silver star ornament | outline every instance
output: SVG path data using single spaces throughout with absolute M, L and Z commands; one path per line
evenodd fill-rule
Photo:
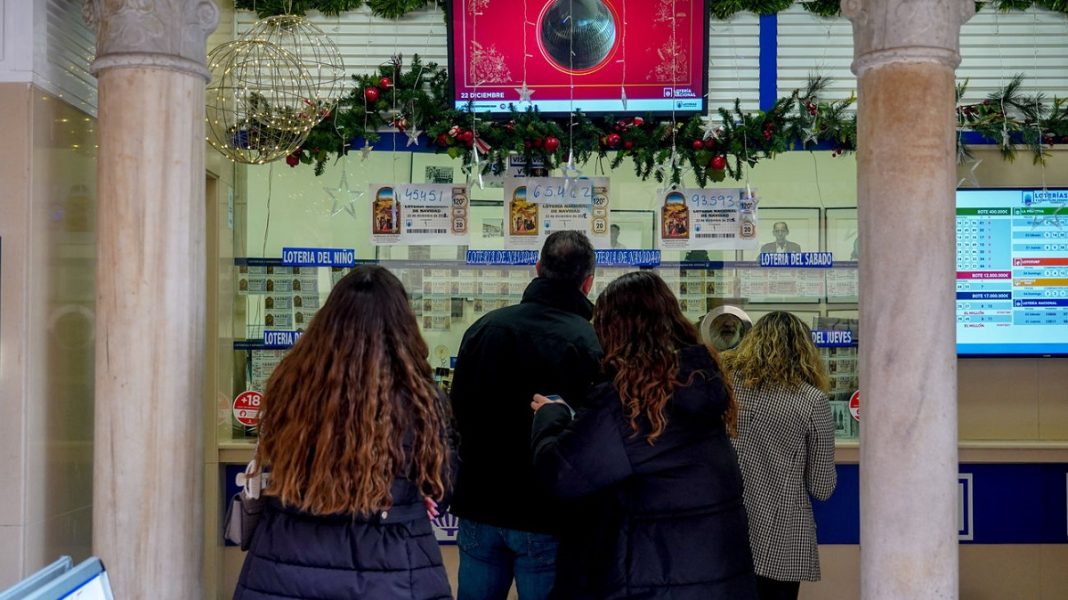
M 406 147 L 418 144 L 418 139 L 422 131 L 417 129 L 413 126 L 407 130 L 406 134 L 407 136 L 407 140 Z
M 331 217 L 335 217 L 343 212 L 347 212 L 351 217 L 356 218 L 357 214 L 356 204 L 359 198 L 365 195 L 365 192 L 351 189 L 347 180 L 347 172 L 343 165 L 341 178 L 337 187 L 324 187 L 323 190 L 332 198 Z
M 715 124 L 713 124 L 713 118 L 711 114 L 700 117 L 702 125 L 703 136 L 702 139 L 706 140 L 711 138 L 719 140 L 719 133 Z
M 536 91 L 529 88 L 526 81 L 523 80 L 522 87 L 518 88 L 514 88 L 518 93 L 520 97 L 518 102 L 522 102 L 531 103 L 531 95 Z

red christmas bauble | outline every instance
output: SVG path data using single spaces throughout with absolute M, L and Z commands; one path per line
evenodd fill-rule
M 468 143 L 472 142 L 474 138 L 474 133 L 470 130 L 464 130 L 460 136 L 463 142 Z
M 380 96 L 379 90 L 374 87 L 366 88 L 364 93 L 366 101 L 370 103 L 374 103 L 378 101 Z
M 448 142 L 447 136 L 443 133 L 437 135 L 436 139 L 436 143 L 440 146 L 446 146 Z
M 726 166 L 726 158 L 721 155 L 716 155 L 711 159 L 710 163 L 710 167 L 714 170 L 723 170 Z
M 621 136 L 616 133 L 612 133 L 607 136 L 608 145 L 613 148 L 615 148 L 619 146 L 622 140 Z
M 703 142 L 704 149 L 711 150 L 715 148 L 716 142 L 715 138 L 710 137 Z
M 633 141 L 629 140 L 628 140 L 624 142 L 623 147 L 628 150 L 633 149 L 634 145 L 635 145 Z
M 698 151 L 704 149 L 704 143 L 702 140 L 698 139 L 699 140 L 694 140 L 692 144 L 693 150 Z
M 641 117 L 634 117 L 633 121 L 634 125 L 639 126 L 643 125 L 644 121 Z
M 379 87 L 383 90 L 389 90 L 392 85 L 392 80 L 388 77 L 382 77 L 379 82 Z
M 559 147 L 560 143 L 559 139 L 553 136 L 548 136 L 545 138 L 544 145 L 545 149 L 549 152 L 555 152 Z
M 295 167 L 299 164 L 300 160 L 298 155 L 294 153 L 294 154 L 287 155 L 285 160 L 287 164 L 291 167 Z
M 537 138 L 533 139 L 533 146 L 536 148 L 542 148 L 544 144 L 544 140 L 541 138 Z

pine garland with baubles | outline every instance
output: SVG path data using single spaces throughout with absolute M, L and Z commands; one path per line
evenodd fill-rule
M 684 172 L 692 172 L 698 184 L 744 178 L 745 169 L 790 150 L 826 148 L 835 156 L 856 150 L 856 121 L 853 97 L 832 101 L 821 99 L 830 80 L 814 76 L 805 87 L 777 100 L 768 111 L 743 111 L 738 100 L 729 108 L 710 109 L 709 114 L 677 120 L 657 120 L 647 116 L 592 118 L 578 111 L 572 129 L 565 120 L 549 119 L 532 109 L 491 116 L 456 110 L 450 102 L 447 71 L 434 63 L 424 63 L 416 54 L 406 66 L 399 55 L 372 74 L 353 76 L 353 88 L 340 101 L 336 109 L 313 129 L 302 147 L 287 158 L 288 165 L 313 164 L 317 175 L 323 172 L 329 159 L 378 140 L 382 131 L 424 131 L 429 148 L 471 164 L 476 147 L 480 153 L 479 167 L 485 172 L 504 172 L 510 156 L 522 157 L 530 170 L 539 164 L 549 170 L 559 167 L 572 152 L 577 165 L 595 158 L 608 161 L 615 169 L 629 158 L 639 179 L 653 177 L 659 182 L 680 183 Z M 1015 157 L 1017 143 L 1027 147 L 1039 163 L 1050 144 L 1068 142 L 1068 100 L 1020 95 L 1021 75 L 983 102 L 959 106 L 960 128 L 973 130 L 998 142 L 1006 159 Z M 962 157 L 968 156 L 968 149 L 958 135 Z M 966 83 L 957 92 L 963 97 Z

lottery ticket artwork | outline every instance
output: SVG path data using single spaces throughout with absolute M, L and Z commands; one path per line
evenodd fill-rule
M 756 247 L 757 219 L 756 196 L 744 189 L 700 189 L 668 188 L 660 192 L 658 201 L 660 208 L 658 212 L 660 248 L 668 250 L 729 250 L 750 249 Z
M 547 236 L 557 231 L 573 230 L 585 232 L 598 247 L 608 243 L 609 224 L 608 219 L 609 194 L 607 178 L 582 178 L 574 179 L 541 177 L 507 178 L 504 187 L 504 248 L 538 250 Z
M 464 245 L 468 244 L 469 192 L 467 186 L 446 184 L 372 184 L 369 189 L 371 201 L 371 240 L 376 245 Z

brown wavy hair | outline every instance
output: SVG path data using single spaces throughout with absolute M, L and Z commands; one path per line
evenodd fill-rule
M 799 317 L 784 311 L 773 311 L 760 318 L 735 349 L 724 354 L 724 364 L 729 372 L 739 377 L 745 386 L 756 389 L 766 383 L 775 384 L 794 389 L 806 382 L 826 393 L 830 390 L 829 377 L 816 347 L 811 338 L 811 331 Z
M 285 504 L 315 514 L 367 514 L 389 508 L 393 504 L 390 489 L 395 477 L 409 477 L 425 496 L 441 500 L 446 490 L 448 410 L 432 378 L 427 349 L 401 282 L 383 267 L 362 265 L 340 280 L 307 329 L 269 378 L 263 400 L 256 462 L 271 473 L 267 493 L 278 497 Z
M 663 434 L 667 423 L 664 408 L 679 384 L 677 380 L 680 367 L 679 350 L 688 346 L 702 345 L 697 328 L 685 318 L 674 295 L 661 278 L 651 271 L 639 271 L 626 274 L 611 282 L 596 300 L 593 324 L 604 351 L 603 368 L 616 386 L 632 429 L 638 433 L 638 416 L 645 416 L 652 426 L 646 439 L 651 445 Z M 723 418 L 729 434 L 736 435 L 737 407 L 728 381 L 717 373 L 726 389 L 729 402 Z M 718 352 L 704 344 L 715 365 L 719 365 Z

